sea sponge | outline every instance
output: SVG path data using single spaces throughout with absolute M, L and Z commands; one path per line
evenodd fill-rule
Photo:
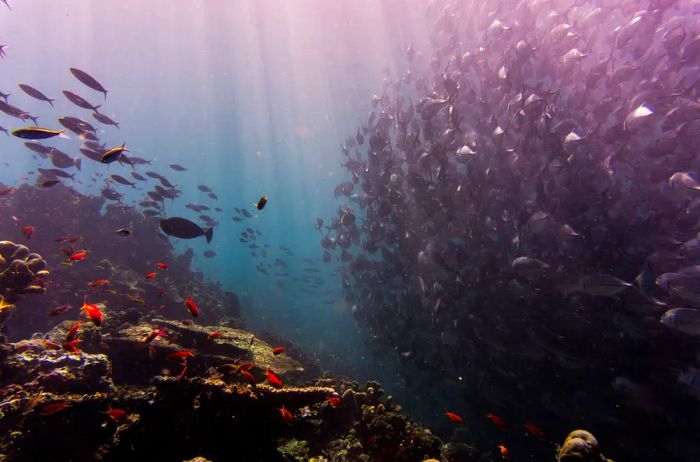
M 573 430 L 566 438 L 563 444 L 558 451 L 557 462 L 613 462 L 604 457 L 600 451 L 598 442 L 594 435 L 585 430 Z

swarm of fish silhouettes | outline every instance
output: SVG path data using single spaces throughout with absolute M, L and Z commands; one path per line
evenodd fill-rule
M 526 425 L 559 435 L 572 424 L 589 424 L 629 460 L 698 460 L 700 419 L 700 160 L 700 8 L 692 1 L 495 1 L 429 2 L 424 13 L 433 25 L 429 49 L 420 51 L 407 44 L 403 70 L 386 72 L 384 90 L 372 98 L 368 119 L 341 145 L 347 179 L 334 189 L 340 203 L 336 217 L 316 220 L 324 262 L 338 261 L 343 269 L 343 288 L 357 320 L 372 329 L 372 340 L 446 382 L 456 396 L 447 417 L 459 424 L 461 414 L 487 413 L 500 419 L 492 430 L 507 446 L 520 444 L 516 433 L 537 433 Z

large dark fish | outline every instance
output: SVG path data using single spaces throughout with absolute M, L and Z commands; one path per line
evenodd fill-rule
M 49 98 L 40 91 L 28 85 L 24 84 L 19 84 L 18 87 L 28 95 L 38 100 L 48 102 L 53 108 L 53 103 L 54 99 Z
M 24 142 L 25 146 L 32 151 L 39 154 L 41 157 L 46 158 L 48 157 L 48 154 L 50 154 L 53 148 L 42 145 L 38 143 L 32 142 Z
M 42 175 L 49 178 L 55 178 L 57 177 L 74 179 L 74 175 L 71 175 L 59 169 L 51 169 L 37 168 L 37 171 Z
M 111 178 L 116 182 L 120 184 L 135 187 L 136 184 L 127 180 L 127 179 L 119 175 L 113 174 L 115 175 L 111 175 Z
M 108 91 L 95 79 L 91 76 L 85 72 L 76 68 L 69 68 L 70 72 L 82 83 L 88 87 L 96 91 L 103 93 L 106 100 L 106 98 Z
M 208 228 L 206 231 L 196 224 L 186 219 L 178 217 L 173 217 L 167 219 L 161 220 L 160 227 L 165 234 L 183 239 L 193 239 L 204 235 L 209 244 L 213 235 L 213 228 Z
M 5 102 L 0 102 L 0 111 L 1 111 L 10 116 L 23 120 L 23 121 L 28 119 L 32 120 L 35 125 L 37 125 L 38 117 L 33 117 L 28 113 L 16 107 Z
M 97 112 L 100 105 L 95 106 L 90 103 L 80 96 L 72 92 L 65 90 L 62 92 L 67 99 L 74 104 L 79 107 Z
M 73 159 L 69 156 L 56 148 L 52 148 L 49 154 L 52 163 L 55 167 L 63 169 L 75 167 L 79 170 L 81 169 L 81 160 L 78 158 Z

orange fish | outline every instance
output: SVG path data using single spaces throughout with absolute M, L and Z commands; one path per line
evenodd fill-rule
M 510 460 L 511 456 L 509 449 L 502 443 L 498 445 L 498 447 L 499 451 L 502 458 L 506 460 Z
M 341 405 L 341 398 L 336 396 L 332 396 L 327 398 L 328 403 L 333 407 L 337 407 Z
M 490 412 L 486 412 L 485 415 L 489 420 L 497 426 L 502 429 L 506 429 L 508 427 L 507 426 L 504 420 L 498 416 Z
M 35 232 L 35 228 L 33 226 L 29 225 L 28 225 L 23 228 L 22 233 L 26 239 L 30 239 L 34 233 Z
M 183 350 L 178 352 L 170 353 L 168 356 L 169 359 L 177 361 L 183 361 L 190 357 L 194 357 L 194 353 L 190 350 Z
M 156 328 L 158 329 L 153 329 L 146 337 L 144 341 L 144 343 L 149 343 L 154 340 L 159 336 L 163 336 L 163 337 L 167 335 L 167 330 L 163 328 Z
M 292 423 L 294 419 L 293 414 L 282 405 L 279 409 L 280 412 L 283 419 L 286 423 Z
M 248 370 L 240 368 L 239 371 L 251 384 L 255 385 L 255 378 Z
M 254 363 L 252 362 L 247 362 L 249 363 L 244 363 L 239 366 L 240 370 L 244 370 L 247 371 L 251 370 L 254 365 Z
M 108 408 L 106 412 L 109 416 L 111 418 L 115 421 L 117 422 L 121 422 L 125 421 L 128 417 L 128 413 L 124 410 L 119 408 L 114 408 L 110 406 Z
M 153 279 L 157 277 L 157 273 L 155 272 L 149 272 L 151 273 L 147 273 L 144 277 L 144 279 Z
M 215 331 L 211 333 L 208 336 L 209 339 L 216 339 L 221 337 L 221 333 L 219 331 Z
M 40 415 L 45 416 L 51 415 L 55 413 L 59 412 L 71 406 L 68 402 L 64 401 L 60 401 L 49 404 L 45 406 L 39 411 Z
M 545 439 L 545 436 L 543 432 L 539 427 L 535 425 L 530 423 L 525 423 L 527 424 L 523 424 L 523 427 L 531 434 L 537 438 L 543 440 Z
M 198 317 L 199 313 L 199 310 L 196 304 L 190 296 L 186 301 L 186 305 L 188 310 L 193 317 Z
M 46 349 L 55 350 L 59 350 L 61 349 L 61 345 L 58 344 L 45 339 L 44 341 L 44 345 Z
M 85 311 L 88 316 L 95 326 L 100 327 L 102 323 L 103 318 L 103 314 L 95 304 L 89 304 L 86 297 L 84 297 L 84 303 L 81 309 Z
M 445 414 L 451 421 L 458 425 L 464 425 L 464 423 L 463 418 L 459 415 L 455 413 L 447 411 L 446 410 Z
M 284 352 L 285 350 L 285 348 L 283 347 L 277 347 L 273 349 L 273 353 L 274 355 L 278 355 Z
M 72 253 L 68 258 L 72 261 L 81 261 L 86 257 L 87 253 L 87 251 L 81 250 L 82 251 Z
M 283 383 L 282 382 L 276 374 L 275 374 L 269 367 L 265 373 L 265 374 L 271 386 L 278 389 L 283 387 Z
M 155 266 L 159 269 L 164 270 L 168 268 L 168 265 L 165 263 L 160 262 L 156 262 Z
M 91 281 L 88 283 L 88 287 L 93 287 L 91 288 L 104 286 L 109 284 L 111 282 L 107 279 L 99 279 Z
M 72 341 L 75 337 L 82 323 L 78 321 L 73 324 L 69 330 L 66 335 L 66 342 L 68 342 Z
M 61 345 L 62 349 L 71 353 L 78 353 L 81 351 L 77 348 L 77 344 L 81 343 L 83 341 L 80 339 L 76 339 L 74 340 L 65 342 Z

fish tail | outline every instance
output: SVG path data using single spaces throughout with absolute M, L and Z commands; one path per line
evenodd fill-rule
M 104 94 L 104 98 L 106 101 L 108 90 L 104 90 L 103 92 Z
M 47 99 L 47 103 L 48 101 L 52 108 L 53 106 L 54 108 L 53 102 L 56 100 L 54 99 L 49 99 L 51 98 Z
M 80 170 L 81 170 L 81 166 L 82 162 L 81 159 L 76 157 L 74 160 L 74 164 L 77 169 Z
M 208 244 L 209 243 L 210 243 L 213 236 L 213 228 L 209 227 L 205 232 L 205 236 Z
M 99 113 L 98 107 L 99 109 L 101 106 L 102 105 L 98 105 L 93 108 L 94 112 Z

